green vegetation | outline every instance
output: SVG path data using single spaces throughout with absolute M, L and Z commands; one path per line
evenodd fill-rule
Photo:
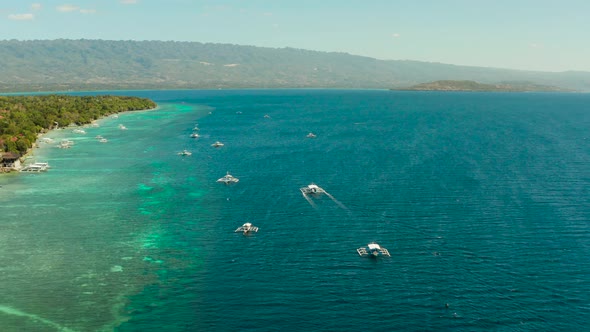
M 120 96 L 79 96 L 57 95 L 43 95 L 41 96 L 0 96 L 0 151 L 11 152 L 22 154 L 26 152 L 35 141 L 38 134 L 53 128 L 67 126 L 71 124 L 81 125 L 111 114 L 119 112 L 154 108 L 156 104 L 151 100 L 143 98 Z
M 381 60 L 343 53 L 321 52 L 290 48 L 271 48 L 224 44 L 190 42 L 156 41 L 60 40 L 31 40 L 27 41 L 9 40 L 0 41 L 0 92 L 35 91 L 166 89 L 284 88 L 400 88 L 420 83 L 445 79 L 452 80 L 472 80 L 489 84 L 505 81 L 527 81 L 539 84 L 558 86 L 583 91 L 590 91 L 590 72 L 541 72 L 462 66 L 414 61 Z
M 498 92 L 571 92 L 574 90 L 556 87 L 552 86 L 540 85 L 529 82 L 503 82 L 496 84 L 486 84 L 465 80 L 458 81 L 450 80 L 442 80 L 431 82 L 418 84 L 407 88 L 395 89 L 396 90 L 427 91 L 465 91 Z

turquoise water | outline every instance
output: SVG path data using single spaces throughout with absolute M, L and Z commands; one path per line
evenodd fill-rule
M 76 141 L 72 149 L 60 149 L 42 142 L 31 159 L 50 162 L 52 169 L 44 174 L 14 174 L 0 177 L 0 326 L 2 331 L 291 331 L 428 330 L 478 331 L 585 330 L 590 321 L 590 166 L 590 95 L 580 94 L 532 94 L 301 90 L 245 91 L 142 91 L 121 93 L 149 97 L 159 103 L 158 110 L 120 114 L 119 119 L 105 118 L 83 135 L 64 129 L 48 134 L 56 139 L 67 138 Z M 388 248 L 393 257 L 360 258 L 355 251 L 373 240 Z M 314 198 L 311 205 L 298 190 L 313 181 L 333 195 Z M 233 231 L 245 222 L 253 222 L 261 231 L 248 237 Z M 214 182 L 228 172 L 241 180 L 231 187 Z M 197 122 L 201 138 L 188 138 Z M 177 156 L 183 148 L 192 152 L 192 156 Z M 216 149 L 209 145 L 218 140 L 226 146 Z M 103 135 L 109 143 L 99 143 L 94 136 Z M 314 140 L 305 137 L 310 131 L 318 135 Z

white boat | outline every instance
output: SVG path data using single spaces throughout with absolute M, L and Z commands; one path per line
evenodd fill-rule
M 119 124 L 118 128 L 122 130 L 127 130 L 127 129 L 124 125 L 120 124 Z
M 370 243 L 365 247 L 358 248 L 357 251 L 360 256 L 369 256 L 373 257 L 384 256 L 391 256 L 388 250 L 387 249 L 382 247 L 378 244 L 374 242 L 373 242 L 371 243 Z
M 50 165 L 46 162 L 37 162 L 33 163 L 33 165 L 38 166 L 40 166 L 44 168 L 45 170 L 50 168 Z
M 267 114 L 263 116 L 265 117 L 263 118 L 269 118 L 271 117 Z
M 192 153 L 185 149 L 185 150 L 182 151 L 177 154 L 183 156 L 188 156 L 192 155 Z
M 111 114 L 111 118 L 116 119 L 119 117 L 117 114 L 113 114 L 112 116 Z
M 325 193 L 324 189 L 323 189 L 315 184 L 313 183 L 311 183 L 311 184 L 305 187 L 300 188 L 300 192 L 301 191 L 303 195 L 317 195 Z
M 60 148 L 71 148 L 74 144 L 74 142 L 73 141 L 64 139 L 64 140 L 61 141 L 57 147 Z
M 316 135 L 311 132 L 305 136 L 308 138 L 315 138 L 318 136 Z
M 254 226 L 250 223 L 246 223 L 239 227 L 234 231 L 237 232 L 242 232 L 245 234 L 251 233 L 252 232 L 256 232 L 258 231 L 258 227 Z
M 21 169 L 21 172 L 40 172 L 47 171 L 48 168 L 50 168 L 49 164 L 45 162 L 35 162 L 37 163 L 30 164 Z
M 216 181 L 217 182 L 228 184 L 235 183 L 239 182 L 239 179 L 233 176 L 228 172 L 226 175 Z
M 189 136 L 192 138 L 198 138 L 201 136 L 197 133 L 193 133 Z
M 80 129 L 75 129 L 74 128 L 73 133 L 82 134 L 86 134 L 86 132 L 84 130 Z
M 105 138 L 102 138 L 98 140 L 100 143 L 106 143 L 109 141 Z
M 219 141 L 216 141 L 216 142 L 211 145 L 211 146 L 216 148 L 224 146 L 224 144 Z
M 40 166 L 31 165 L 27 165 L 29 166 L 26 166 L 19 171 L 24 172 L 41 172 L 47 170 Z

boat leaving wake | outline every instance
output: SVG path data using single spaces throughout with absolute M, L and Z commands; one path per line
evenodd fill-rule
M 351 211 L 343 204 L 339 201 L 332 195 L 322 188 L 313 183 L 306 187 L 300 188 L 300 190 L 305 198 L 313 207 L 317 209 L 316 205 L 310 197 L 311 196 L 317 196 L 323 194 L 327 196 L 341 208 L 349 212 Z

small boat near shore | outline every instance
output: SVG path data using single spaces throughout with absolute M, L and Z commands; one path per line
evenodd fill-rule
M 61 141 L 57 146 L 59 148 L 65 149 L 66 148 L 70 148 L 74 145 L 74 141 L 69 140 L 65 139 Z
M 127 130 L 127 127 L 123 126 L 125 125 L 120 124 L 119 123 L 118 128 L 122 130 Z
M 197 133 L 193 133 L 189 136 L 192 138 L 198 138 L 201 136 Z
M 36 162 L 26 166 L 19 171 L 24 172 L 42 172 L 47 171 L 50 167 L 48 163 L 44 162 Z
M 318 136 L 316 135 L 311 132 L 307 134 L 306 137 L 309 138 L 315 138 Z
M 254 226 L 250 223 L 244 223 L 244 224 L 236 229 L 235 232 L 243 232 L 244 235 L 254 232 L 258 232 L 259 227 Z
M 178 153 L 178 155 L 183 156 L 188 156 L 192 155 L 192 153 L 185 149 L 185 150 L 182 151 Z
M 378 244 L 374 242 L 370 243 L 365 247 L 362 247 L 357 249 L 357 253 L 361 256 L 368 256 L 372 257 L 385 256 L 391 256 L 388 250 L 387 249 L 382 247 Z

